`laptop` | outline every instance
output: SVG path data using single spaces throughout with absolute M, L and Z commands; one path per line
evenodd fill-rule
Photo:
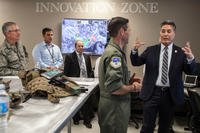
M 197 84 L 197 77 L 199 76 L 191 75 L 185 75 L 184 83 L 184 87 L 190 88 L 191 87 L 195 87 Z

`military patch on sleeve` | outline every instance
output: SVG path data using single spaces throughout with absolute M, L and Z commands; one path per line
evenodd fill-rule
M 110 65 L 114 68 L 116 69 L 117 68 L 121 67 L 121 58 L 119 57 L 112 57 L 111 60 Z

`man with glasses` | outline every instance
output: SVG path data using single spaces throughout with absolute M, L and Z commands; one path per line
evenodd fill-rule
M 26 69 L 27 64 L 25 54 L 23 47 L 19 41 L 21 33 L 19 28 L 17 24 L 14 22 L 5 22 L 2 27 L 2 31 L 5 37 L 5 39 L 3 43 L 0 48 L 0 76 L 15 75 L 17 75 L 19 70 L 23 70 Z
M 75 45 L 75 51 L 72 53 L 68 54 L 65 56 L 64 69 L 64 73 L 66 76 L 73 77 L 91 78 L 93 78 L 94 73 L 93 75 L 92 67 L 91 63 L 90 56 L 83 53 L 84 44 L 83 43 L 81 40 L 76 40 Z M 92 128 L 92 126 L 91 121 L 94 114 L 93 113 L 92 107 L 93 95 L 91 95 L 88 100 L 87 100 L 83 106 L 76 114 L 73 118 L 75 126 L 76 125 L 78 125 L 81 118 L 81 113 L 84 121 L 83 124 L 88 128 Z

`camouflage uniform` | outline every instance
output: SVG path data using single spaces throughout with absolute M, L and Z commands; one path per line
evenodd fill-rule
M 19 70 L 23 70 L 26 69 L 26 63 L 25 54 L 23 48 L 23 47 L 20 43 L 16 42 L 18 43 L 14 45 L 11 45 L 5 40 L 2 45 L 0 49 L 0 76 L 13 75 L 17 75 Z
M 112 93 L 120 88 L 124 85 L 128 85 L 129 78 L 128 73 L 128 69 L 126 61 L 125 54 L 118 45 L 114 44 L 111 39 L 104 53 L 101 58 L 99 68 L 99 78 L 100 94 L 100 98 L 98 110 L 98 116 L 100 128 L 101 133 L 126 133 L 127 131 L 129 118 L 130 116 L 130 94 L 128 93 L 124 95 L 113 95 Z

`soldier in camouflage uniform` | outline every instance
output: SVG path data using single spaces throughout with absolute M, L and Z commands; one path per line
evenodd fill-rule
M 137 82 L 133 82 L 133 84 L 129 85 L 129 80 L 128 69 L 125 54 L 123 50 L 124 46 L 128 43 L 128 39 L 129 35 L 128 30 L 128 19 L 120 17 L 112 18 L 108 26 L 108 30 L 111 37 L 111 39 L 102 56 L 100 61 L 99 68 L 99 78 L 100 94 L 100 98 L 98 110 L 98 117 L 100 128 L 100 133 L 126 133 L 127 131 L 130 114 L 130 92 L 136 91 L 140 91 L 141 87 L 141 84 Z
M 19 43 L 20 35 L 20 30 L 16 23 L 14 22 L 7 22 L 3 24 L 2 29 L 5 39 L 3 43 L 0 48 L 0 76 L 13 75 L 17 75 L 18 71 L 26 69 L 26 60 L 24 51 L 23 46 Z

